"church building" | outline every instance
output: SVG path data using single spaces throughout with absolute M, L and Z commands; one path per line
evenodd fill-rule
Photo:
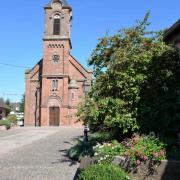
M 70 36 L 71 32 L 72 13 L 72 9 L 69 5 L 66 0 L 52 0 L 44 7 L 45 11 L 45 31 L 43 41 L 43 57 L 32 69 L 27 71 L 25 75 L 26 79 L 25 106 L 25 126 L 78 126 L 83 124 L 77 121 L 76 115 L 78 104 L 83 101 L 84 98 L 91 85 L 92 77 L 92 71 L 86 69 L 72 56 L 70 52 L 72 48 Z

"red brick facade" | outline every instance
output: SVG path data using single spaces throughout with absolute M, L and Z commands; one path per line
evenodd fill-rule
M 71 47 L 70 32 L 71 28 L 72 12 L 71 8 L 66 1 L 56 0 L 52 0 L 45 8 L 46 19 L 45 23 L 44 48 L 44 52 L 43 59 L 38 62 L 31 70 L 26 72 L 26 83 L 25 106 L 25 126 L 47 126 L 51 125 L 60 126 L 78 126 L 82 123 L 77 123 L 77 119 L 76 115 L 77 109 L 78 104 L 83 100 L 84 94 L 84 84 L 91 83 L 92 76 L 92 72 L 85 69 L 70 53 Z

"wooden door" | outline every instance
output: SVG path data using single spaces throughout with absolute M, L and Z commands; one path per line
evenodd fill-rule
M 50 107 L 49 110 L 49 126 L 59 126 L 59 123 L 60 111 L 59 107 Z

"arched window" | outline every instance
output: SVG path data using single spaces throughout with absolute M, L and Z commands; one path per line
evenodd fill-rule
M 52 80 L 52 91 L 58 91 L 58 80 Z
M 71 96 L 73 97 L 71 97 L 73 101 L 74 99 L 75 101 L 75 93 L 73 91 Z
M 60 15 L 56 14 L 55 16 L 54 14 L 54 18 L 53 31 L 53 35 L 60 35 Z

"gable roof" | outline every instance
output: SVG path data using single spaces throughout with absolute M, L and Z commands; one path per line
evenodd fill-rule
M 5 102 L 0 102 L 0 108 L 9 109 L 11 108 L 4 103 Z
M 80 62 L 75 59 L 77 58 L 74 58 L 70 53 L 70 57 L 72 58 L 69 59 L 71 64 L 73 64 L 76 69 L 78 69 L 78 70 L 82 75 L 83 73 L 83 76 L 87 78 L 92 76 L 93 73 L 92 70 L 87 70 L 84 66 L 83 68 L 82 64 L 78 63 Z
M 180 18 L 177 22 L 172 25 L 169 29 L 165 31 L 164 37 L 164 41 L 168 41 L 169 38 L 173 35 L 177 33 L 180 33 Z
M 30 75 L 30 79 L 34 78 L 32 77 L 34 76 L 40 71 L 42 70 L 42 65 L 43 59 L 41 59 L 34 67 L 28 70 L 26 70 L 25 75 Z M 40 75 L 40 74 L 39 73 L 39 75 Z M 39 76 L 39 78 L 40 78 L 40 77 Z

